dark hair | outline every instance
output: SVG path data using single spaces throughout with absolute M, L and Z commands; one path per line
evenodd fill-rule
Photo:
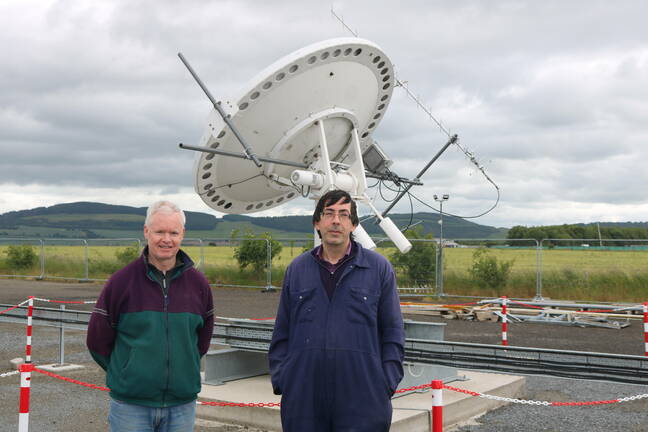
M 335 204 L 341 200 L 345 204 L 351 202 L 351 221 L 354 226 L 359 225 L 359 219 L 357 213 L 357 207 L 355 202 L 351 197 L 349 193 L 343 190 L 336 189 L 338 190 L 332 190 L 326 193 L 319 199 L 312 217 L 312 221 L 313 225 L 321 220 L 321 216 L 325 208 Z M 318 234 L 321 239 L 321 235 L 318 230 Z

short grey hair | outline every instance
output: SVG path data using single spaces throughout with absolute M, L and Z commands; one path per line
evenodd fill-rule
M 169 214 L 175 213 L 179 213 L 181 217 L 181 222 L 184 229 L 186 221 L 186 217 L 183 210 L 179 206 L 174 203 L 170 201 L 165 200 L 161 200 L 151 204 L 147 210 L 146 214 L 145 225 L 148 226 L 150 225 L 151 219 L 154 214 L 159 212 Z

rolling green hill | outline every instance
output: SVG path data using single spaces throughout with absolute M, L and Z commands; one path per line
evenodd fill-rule
M 140 208 L 89 202 L 76 202 L 7 213 L 0 215 L 0 237 L 55 238 L 122 238 L 141 237 L 146 208 Z M 249 230 L 256 233 L 269 232 L 275 237 L 290 238 L 305 238 L 313 235 L 311 216 L 256 217 L 241 215 L 225 215 L 220 218 L 208 214 L 196 212 L 186 212 L 187 220 L 187 237 L 206 239 L 229 238 L 233 230 L 237 229 L 242 233 Z M 451 216 L 444 216 L 444 238 L 502 238 L 506 236 L 507 229 L 481 225 Z M 435 236 L 439 236 L 438 214 L 421 212 L 413 215 L 405 214 L 391 214 L 390 216 L 399 227 L 403 228 L 411 222 L 420 224 L 426 233 L 432 232 Z M 376 236 L 384 236 L 382 231 L 372 218 L 362 223 L 369 234 Z

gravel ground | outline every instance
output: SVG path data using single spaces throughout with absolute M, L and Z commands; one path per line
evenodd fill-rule
M 617 431 L 635 432 L 648 431 L 648 398 L 627 402 L 589 407 L 552 407 L 511 404 L 489 412 L 466 425 L 453 428 L 452 432 L 517 432 L 522 430 L 531 432 L 568 431 L 602 432 Z M 646 386 L 618 384 L 603 382 L 531 376 L 526 381 L 527 390 L 526 399 L 537 401 L 557 401 L 561 402 L 606 400 L 632 396 L 648 393 Z
M 463 432 L 510 431 L 561 431 L 584 430 L 595 432 L 615 430 L 636 431 L 648 431 L 648 399 L 591 407 L 548 407 L 513 404 L 490 412 L 468 424 L 456 426 L 454 430 Z M 32 381 L 30 425 L 32 430 L 82 432 L 107 431 L 108 393 L 66 383 L 34 372 Z M 577 328 L 558 325 L 526 324 L 509 325 L 509 345 L 643 355 L 643 331 L 641 322 L 635 319 L 630 327 L 621 330 Z M 526 398 L 531 400 L 562 401 L 606 400 L 648 393 L 646 386 L 642 386 L 541 377 L 528 377 Z M 4 279 L 0 279 L 0 303 L 16 304 L 30 295 L 43 298 L 77 300 L 94 300 L 101 289 L 101 284 L 63 283 Z M 278 293 L 263 293 L 258 290 L 228 289 L 221 288 L 213 290 L 218 316 L 257 318 L 274 316 L 279 298 Z M 453 320 L 416 315 L 408 318 L 446 323 L 445 340 L 456 341 L 499 344 L 500 323 Z M 105 378 L 103 371 L 94 364 L 85 347 L 85 332 L 66 330 L 65 362 L 85 365 L 84 369 L 61 374 L 81 381 L 103 385 Z M 17 431 L 19 376 L 0 377 L 0 431 Z M 24 357 L 25 325 L 3 323 L 0 333 L 0 372 L 8 371 L 10 358 Z M 58 329 L 40 326 L 34 328 L 32 357 L 36 364 L 54 363 L 58 361 Z M 228 425 L 200 421 L 194 430 L 213 432 L 260 432 L 244 426 Z M 82 306 L 68 305 L 67 309 L 91 309 L 91 305 Z

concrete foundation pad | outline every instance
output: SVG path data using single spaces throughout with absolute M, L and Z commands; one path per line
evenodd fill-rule
M 238 403 L 280 403 L 280 397 L 272 393 L 269 375 L 263 375 L 229 382 L 218 386 L 203 384 L 198 400 Z M 196 417 L 226 423 L 246 425 L 270 431 L 281 431 L 280 407 L 227 407 L 198 405 Z M 391 432 L 427 432 L 431 431 L 430 412 L 432 403 L 430 391 L 422 393 L 412 393 L 392 400 L 393 410 Z M 467 381 L 456 381 L 450 384 L 454 387 L 480 393 L 511 398 L 519 398 L 525 391 L 525 377 L 469 371 L 459 371 L 459 375 L 465 376 Z M 506 404 L 505 402 L 471 396 L 467 394 L 443 389 L 443 424 L 447 427 L 469 419 Z
M 12 369 L 19 370 L 20 366 L 24 363 L 24 359 L 20 357 L 16 357 L 18 358 L 11 359 L 9 362 L 10 365 Z
M 74 370 L 83 369 L 84 367 L 83 365 L 71 364 L 63 363 L 65 364 L 53 364 L 37 365 L 38 368 L 50 372 L 56 373 Z

